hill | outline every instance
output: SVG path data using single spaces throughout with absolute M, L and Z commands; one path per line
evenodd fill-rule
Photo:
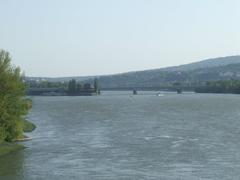
M 114 75 L 107 76 L 103 76 L 99 77 L 99 81 L 102 87 L 107 89 L 116 88 L 132 88 L 136 87 L 147 88 L 168 87 L 174 84 L 179 83 L 183 86 L 189 87 L 192 86 L 196 86 L 207 81 L 222 80 L 236 79 L 240 79 L 240 56 L 232 56 L 228 57 L 224 57 L 206 60 L 190 64 L 172 67 L 158 69 L 126 73 Z
M 208 81 L 223 80 L 240 79 L 240 56 L 230 56 L 226 57 L 223 57 L 205 60 L 194 63 L 171 67 L 150 70 L 131 72 L 112 75 L 99 76 L 79 77 L 48 78 L 43 79 L 53 82 L 60 81 L 68 81 L 73 78 L 78 81 L 85 82 L 93 81 L 92 80 L 97 77 L 102 89 L 116 89 L 149 88 L 168 88 L 180 84 L 185 87 L 191 89 L 191 87 L 200 85 Z M 29 79 L 35 80 L 40 78 L 27 78 Z

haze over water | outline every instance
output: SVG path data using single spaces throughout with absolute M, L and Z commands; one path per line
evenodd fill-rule
M 33 97 L 34 105 L 29 117 L 38 127 L 31 135 L 34 140 L 24 143 L 28 148 L 20 152 L 6 156 L 1 158 L 0 171 L 0 179 L 22 180 L 49 179 L 87 180 L 100 179 L 168 179 L 173 180 L 182 179 L 186 180 L 203 179 L 240 179 L 240 143 L 239 139 L 240 133 L 239 109 L 240 105 L 240 96 L 236 95 L 192 94 L 166 94 L 161 97 L 156 96 L 154 92 L 142 93 L 138 96 L 132 96 L 130 92 L 105 92 L 102 96 L 90 97 Z

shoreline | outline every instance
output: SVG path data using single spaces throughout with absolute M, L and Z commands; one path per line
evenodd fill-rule
M 27 141 L 32 140 L 32 138 L 27 136 L 23 134 L 21 138 L 17 138 L 12 140 L 12 142 L 0 141 L 0 157 L 4 156 L 8 154 L 16 152 L 20 150 L 22 150 L 26 148 L 24 145 L 20 144 L 17 143 L 19 142 L 23 142 Z M 22 122 L 23 124 L 23 128 L 24 132 L 31 132 L 35 130 L 36 129 L 36 125 L 27 120 L 23 120 Z
M 26 148 L 24 145 L 20 144 L 17 143 L 20 142 L 24 142 L 32 140 L 32 138 L 25 135 L 24 136 L 23 138 L 14 139 L 13 142 L 4 142 L 6 141 L 0 142 L 0 157 L 7 155 L 11 153 L 18 152 L 16 151 L 22 150 Z
M 32 140 L 34 138 L 29 137 L 25 135 L 24 136 L 23 138 L 14 139 L 13 143 L 14 142 L 23 142 Z

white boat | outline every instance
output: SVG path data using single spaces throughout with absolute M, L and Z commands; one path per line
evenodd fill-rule
M 155 94 L 158 96 L 165 96 L 159 92 L 160 93 Z

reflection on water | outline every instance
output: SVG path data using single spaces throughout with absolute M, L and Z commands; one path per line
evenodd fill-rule
M 34 97 L 34 107 L 29 117 L 39 127 L 31 134 L 33 140 L 25 143 L 28 148 L 20 152 L 0 158 L 0 179 L 8 178 L 24 180 L 43 179 L 65 179 L 69 180 L 88 179 L 168 179 L 173 180 L 182 179 L 186 180 L 203 179 L 240 179 L 240 119 L 240 96 L 235 95 L 185 94 L 180 95 L 169 94 L 159 97 L 152 93 L 139 92 L 139 96 L 132 96 L 129 92 L 113 93 L 105 93 L 101 96 L 91 97 Z
M 0 179 L 3 180 L 23 180 L 24 170 L 24 153 L 21 151 L 20 151 L 16 153 L 12 153 L 3 157 L 0 157 Z

